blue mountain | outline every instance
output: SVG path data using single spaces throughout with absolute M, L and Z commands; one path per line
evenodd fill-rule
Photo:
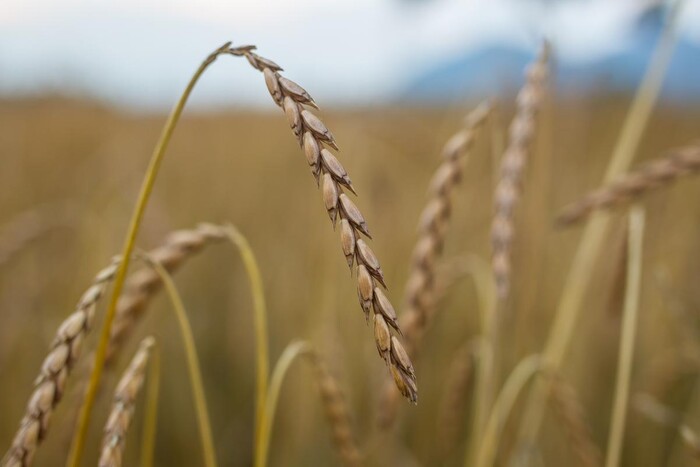
M 402 93 L 397 98 L 402 101 L 446 102 L 456 99 L 492 95 L 519 88 L 523 79 L 523 71 L 537 51 L 498 44 L 491 44 L 480 49 L 455 56 L 427 67 L 410 78 Z M 555 55 L 554 74 L 555 83 L 560 92 L 610 92 L 617 93 L 634 92 L 646 69 L 662 30 L 664 13 L 661 8 L 651 8 L 636 21 L 629 31 L 627 46 L 620 51 L 599 59 L 584 63 L 571 61 Z M 700 46 L 682 38 L 677 43 L 665 80 L 662 95 L 663 99 L 680 102 L 700 101 Z

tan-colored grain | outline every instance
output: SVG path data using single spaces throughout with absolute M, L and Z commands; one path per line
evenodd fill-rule
M 627 204 L 652 190 L 671 184 L 684 175 L 696 173 L 700 170 L 700 143 L 674 150 L 664 157 L 646 164 L 636 170 L 625 175 L 608 185 L 593 191 L 574 203 L 564 208 L 556 221 L 561 225 L 571 225 L 588 217 L 592 212 L 600 210 L 607 210 Z
M 516 113 L 509 129 L 507 147 L 501 161 L 499 177 L 494 196 L 494 216 L 491 229 L 492 257 L 492 266 L 499 300 L 506 300 L 511 286 L 511 258 L 515 233 L 514 222 L 514 211 L 520 197 L 523 174 L 529 158 L 536 131 L 536 118 L 543 99 L 548 71 L 549 46 L 545 43 L 536 61 L 527 68 L 525 84 L 518 94 L 516 102 Z
M 401 334 L 397 324 L 386 311 L 393 308 L 376 284 L 386 287 L 382 270 L 376 255 L 362 237 L 371 238 L 367 224 L 360 210 L 344 191 L 355 192 L 347 172 L 338 159 L 328 148 L 338 149 L 334 136 L 321 119 L 304 106 L 318 108 L 309 93 L 296 83 L 281 75 L 282 67 L 254 52 L 255 46 L 243 46 L 230 49 L 230 53 L 235 56 L 244 56 L 255 69 L 263 73 L 267 88 L 274 102 L 282 108 L 293 133 L 302 147 L 307 161 L 316 180 L 321 180 L 322 199 L 334 228 L 340 220 L 341 246 L 349 266 L 356 269 L 358 281 L 358 295 L 361 307 L 368 321 L 372 311 L 375 333 L 375 341 L 379 354 L 389 367 L 399 389 L 406 399 L 413 403 L 417 403 L 417 389 L 415 372 L 402 343 L 394 336 L 387 339 L 384 331 L 391 327 Z
M 409 356 L 415 357 L 423 335 L 436 308 L 435 304 L 437 299 L 436 272 L 437 261 L 441 254 L 449 225 L 453 195 L 461 179 L 462 167 L 477 135 L 485 123 L 490 107 L 485 103 L 479 106 L 467 115 L 463 127 L 448 140 L 442 150 L 442 159 L 429 186 L 429 199 L 419 221 L 419 237 L 414 248 L 409 275 L 405 288 L 404 309 L 401 315 L 399 328 L 404 331 Z M 386 429 L 392 424 L 396 414 L 396 393 L 390 385 L 385 385 L 382 391 L 379 414 L 379 425 Z M 378 327 L 375 322 L 375 335 Z
M 155 343 L 155 338 L 149 337 L 141 342 L 140 346 L 120 380 L 115 390 L 112 407 L 105 426 L 100 457 L 98 465 L 102 467 L 121 467 L 126 440 L 126 436 L 134 414 L 136 399 L 142 388 L 150 355 Z

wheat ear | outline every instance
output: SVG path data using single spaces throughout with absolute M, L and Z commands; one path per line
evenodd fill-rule
M 110 344 L 108 348 L 106 363 L 107 367 L 112 364 L 122 343 L 131 333 L 150 302 L 163 285 L 162 277 L 152 267 L 143 267 L 130 275 L 125 284 L 117 305 L 116 314 L 111 330 Z M 226 239 L 226 228 L 218 225 L 203 223 L 195 228 L 175 231 L 170 234 L 162 245 L 150 251 L 147 256 L 160 265 L 169 273 L 173 273 L 189 259 L 206 247 L 212 244 L 218 243 Z
M 697 173 L 700 169 L 700 142 L 694 145 L 674 150 L 664 157 L 646 164 L 637 170 L 622 176 L 608 185 L 593 191 L 586 195 L 578 201 L 564 208 L 557 220 L 560 225 L 571 225 L 585 219 L 594 211 L 611 209 L 626 204 L 637 199 L 648 192 L 671 184 L 684 175 Z
M 34 383 L 34 389 L 29 399 L 23 419 L 2 465 L 9 466 L 31 466 L 37 447 L 46 436 L 51 417 L 64 392 L 67 379 L 81 352 L 83 342 L 92 325 L 97 304 L 117 271 L 118 263 L 115 261 L 97 274 L 93 280 L 92 284 L 85 292 L 79 301 L 74 312 L 62 322 L 57 331 L 47 356 L 44 360 L 39 374 Z
M 114 279 L 118 265 L 116 261 L 98 273 L 77 304 L 76 309 L 59 327 L 48 354 L 43 363 L 18 431 L 5 458 L 7 465 L 30 466 L 38 446 L 47 434 L 50 417 L 63 394 L 67 378 L 81 353 L 82 342 L 91 328 L 97 304 L 103 295 L 109 283 Z M 144 268 L 132 274 L 127 282 L 120 300 L 114 330 L 110 356 L 114 356 L 116 349 L 135 324 L 136 320 L 145 309 L 151 298 L 162 285 L 160 276 L 150 268 Z M 167 270 L 174 271 L 187 259 L 207 245 L 225 238 L 224 227 L 208 224 L 202 224 L 194 229 L 173 232 L 162 246 L 151 251 L 150 256 Z
M 413 365 L 398 337 L 392 333 L 401 334 L 394 308 L 382 289 L 385 285 L 383 273 L 377 257 L 362 237 L 371 237 L 366 221 L 357 206 L 343 190 L 355 192 L 348 173 L 333 153 L 325 147 L 339 149 L 330 131 L 320 119 L 305 107 L 318 108 L 309 93 L 297 84 L 281 75 L 282 68 L 271 60 L 261 57 L 254 52 L 256 46 L 243 46 L 229 49 L 229 53 L 235 56 L 244 56 L 253 68 L 263 73 L 268 90 L 274 101 L 284 112 L 293 133 L 302 147 L 314 177 L 321 186 L 324 204 L 333 225 L 339 224 L 342 249 L 350 268 L 355 268 L 358 286 L 358 297 L 367 321 L 373 311 L 374 336 L 378 352 L 389 368 L 396 384 L 402 394 L 413 403 L 417 402 L 417 385 Z
M 581 403 L 575 388 L 559 375 L 554 375 L 552 380 L 550 400 L 569 438 L 572 449 L 578 458 L 581 465 L 588 467 L 601 467 L 603 457 L 600 449 L 592 438 L 592 434 Z
M 436 281 L 437 261 L 441 255 L 449 226 L 454 193 L 461 180 L 463 162 L 469 153 L 490 112 L 490 105 L 483 103 L 465 117 L 464 126 L 445 143 L 442 150 L 442 160 L 434 174 L 428 190 L 429 199 L 419 219 L 418 231 L 419 235 L 413 252 L 409 275 L 405 286 L 404 299 L 405 307 L 400 320 L 400 326 L 404 331 L 409 357 L 415 358 L 423 335 L 432 319 L 440 292 Z M 397 409 L 397 396 L 390 384 L 385 384 L 381 394 L 378 425 L 383 429 L 389 428 L 395 420 Z
M 514 211 L 520 197 L 523 174 L 530 155 L 532 142 L 536 133 L 536 118 L 543 98 L 548 71 L 549 47 L 545 42 L 536 61 L 527 68 L 525 84 L 518 94 L 516 102 L 516 113 L 509 129 L 508 144 L 501 161 L 499 177 L 494 196 L 494 216 L 491 229 L 492 255 L 492 264 L 499 300 L 505 300 L 510 292 L 511 257 L 514 235 Z
M 342 463 L 349 467 L 355 467 L 361 465 L 362 457 L 353 434 L 352 423 L 349 409 L 340 385 L 337 380 L 328 369 L 321 355 L 306 341 L 294 341 L 287 346 L 278 360 L 273 370 L 266 399 L 266 407 L 261 428 L 261 441 L 256 448 L 255 466 L 266 467 L 270 441 L 277 405 L 283 382 L 293 362 L 303 356 L 312 366 L 315 372 L 320 395 L 327 420 L 332 433 L 333 441 Z
M 99 467 L 118 467 L 122 465 L 122 458 L 126 440 L 126 435 L 133 417 L 135 402 L 144 382 L 146 370 L 151 352 L 155 344 L 155 340 L 152 336 L 141 341 L 139 348 L 120 380 L 115 391 L 112 407 L 105 426 L 101 454 L 99 460 Z

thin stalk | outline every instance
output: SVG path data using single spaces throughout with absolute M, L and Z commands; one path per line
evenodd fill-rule
M 488 467 L 494 464 L 498 445 L 503 429 L 517 399 L 520 393 L 522 393 L 528 381 L 542 369 L 542 360 L 540 355 L 531 355 L 520 362 L 515 368 L 506 381 L 492 409 L 482 437 L 476 463 L 465 462 L 466 466 L 473 465 L 480 467 Z
M 141 188 L 138 200 L 131 218 L 121 255 L 122 259 L 115 280 L 112 295 L 109 303 L 97 346 L 93 367 L 85 397 L 79 416 L 78 427 L 67 462 L 69 467 L 80 467 L 87 436 L 91 414 L 95 402 L 107 352 L 111 328 L 115 316 L 118 299 L 122 291 L 135 242 L 147 204 L 166 150 L 178 121 L 189 97 L 197 82 L 206 69 L 215 61 L 219 54 L 226 53 L 231 43 L 226 43 L 208 56 L 195 72 L 176 105 L 171 112 L 152 154 Z
M 592 273 L 603 246 L 611 219 L 605 214 L 593 215 L 587 224 L 567 278 L 543 354 L 544 366 L 554 374 L 558 373 L 573 335 Z M 604 178 L 604 183 L 608 183 L 627 171 L 637 151 L 641 137 L 647 125 L 653 107 L 656 102 L 676 41 L 676 26 L 683 0 L 676 0 L 673 4 L 663 32 L 643 80 L 631 106 Z M 549 379 L 545 377 L 537 380 L 530 395 L 520 431 L 521 447 L 527 449 L 535 443 L 542 422 L 550 385 Z
M 216 467 L 217 463 L 212 433 L 200 364 L 196 349 L 194 335 L 182 300 L 170 275 L 164 267 L 144 254 L 146 261 L 159 275 L 175 312 L 182 337 L 187 361 L 189 379 L 192 387 L 193 401 L 196 413 L 205 467 Z
M 606 459 L 606 467 L 615 467 L 619 465 L 622 450 L 629 396 L 629 391 L 632 369 L 639 305 L 640 288 L 642 267 L 643 235 L 645 220 L 644 210 L 637 206 L 631 210 L 629 221 L 628 263 L 620 347 L 616 381 L 616 385 Z
M 260 269 L 252 249 L 247 240 L 233 225 L 227 224 L 225 231 L 227 236 L 240 252 L 249 280 L 254 309 L 254 321 L 256 344 L 257 374 L 256 391 L 256 406 L 254 452 L 257 452 L 261 437 L 262 421 L 265 414 L 266 403 L 265 401 L 268 388 L 269 366 L 269 350 L 267 327 L 267 316 L 264 289 Z
M 145 415 L 143 429 L 141 451 L 141 467 L 152 467 L 154 463 L 155 440 L 156 436 L 159 398 L 160 380 L 161 365 L 160 350 L 157 345 L 152 351 L 147 384 Z
M 265 467 L 267 463 L 270 439 L 277 405 L 282 384 L 289 369 L 294 361 L 299 357 L 311 352 L 312 348 L 308 342 L 304 341 L 294 341 L 287 346 L 277 362 L 273 371 L 269 388 L 267 394 L 264 415 L 260 428 L 260 439 L 256 446 L 255 467 Z

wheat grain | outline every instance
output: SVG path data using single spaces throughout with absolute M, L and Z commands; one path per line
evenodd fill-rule
M 118 302 L 105 364 L 110 365 L 113 361 L 122 343 L 131 333 L 150 302 L 156 293 L 163 285 L 161 277 L 151 267 L 144 267 L 131 274 L 126 282 Z M 226 237 L 225 227 L 213 224 L 203 223 L 192 229 L 175 231 L 170 234 L 162 245 L 150 251 L 147 256 L 161 265 L 170 273 L 174 272 L 188 259 L 209 245 L 223 241 Z
M 59 327 L 48 354 L 43 363 L 18 431 L 5 458 L 7 465 L 30 466 L 36 449 L 47 433 L 50 418 L 64 391 L 66 380 L 81 352 L 81 345 L 92 324 L 97 304 L 109 283 L 114 279 L 118 264 L 116 260 L 106 268 L 99 272 L 78 303 L 75 310 Z M 113 339 L 108 356 L 114 357 L 119 346 L 135 325 L 138 318 L 162 283 L 160 277 L 149 268 L 143 268 L 130 275 L 120 299 L 112 335 Z M 210 243 L 225 239 L 224 228 L 210 224 L 202 224 L 192 230 L 173 231 L 163 245 L 151 251 L 151 257 L 169 271 L 175 270 L 188 258 Z
M 372 311 L 375 342 L 380 355 L 389 367 L 397 386 L 403 395 L 413 403 L 417 403 L 417 386 L 413 366 L 402 344 L 389 329 L 401 334 L 393 307 L 378 285 L 386 287 L 382 270 L 377 257 L 361 236 L 371 238 L 367 224 L 360 210 L 343 190 L 355 193 L 352 183 L 345 169 L 328 147 L 338 150 L 334 136 L 322 121 L 305 106 L 318 108 L 309 93 L 297 84 L 281 75 L 282 68 L 272 61 L 256 54 L 254 45 L 230 48 L 230 54 L 245 57 L 253 68 L 263 73 L 266 85 L 273 100 L 284 112 L 291 129 L 303 150 L 312 173 L 321 187 L 324 204 L 334 228 L 340 221 L 341 246 L 349 267 L 357 269 L 358 293 L 361 307 L 368 322 Z
M 320 355 L 315 351 L 311 351 L 305 354 L 315 371 L 317 383 L 325 414 L 332 434 L 332 438 L 343 465 L 351 467 L 361 465 L 362 456 L 353 433 L 351 417 L 343 392 L 337 380 L 329 370 Z
M 74 312 L 60 324 L 48 354 L 43 363 L 39 375 L 34 382 L 34 389 L 29 399 L 24 416 L 3 464 L 7 466 L 30 466 L 37 448 L 46 435 L 51 417 L 64 392 L 66 381 L 75 363 L 80 355 L 83 341 L 93 322 L 97 303 L 104 293 L 107 286 L 115 275 L 118 263 L 114 262 L 98 273 L 79 301 Z
M 103 467 L 118 467 L 122 465 L 122 458 L 126 440 L 126 435 L 133 417 L 135 402 L 144 382 L 146 370 L 151 351 L 155 345 L 154 337 L 148 337 L 141 342 L 139 348 L 120 380 L 115 391 L 111 410 L 105 426 L 101 453 L 98 466 Z
M 466 116 L 464 126 L 447 141 L 442 150 L 442 159 L 429 185 L 429 199 L 419 220 L 419 237 L 414 248 L 409 276 L 405 288 L 405 307 L 400 320 L 400 328 L 404 331 L 409 355 L 415 358 L 423 335 L 429 324 L 436 309 L 437 298 L 440 294 L 436 285 L 436 273 L 437 261 L 441 254 L 450 222 L 453 193 L 461 181 L 462 165 L 489 113 L 490 107 L 484 102 Z M 385 429 L 391 426 L 396 416 L 396 393 L 390 385 L 385 385 L 382 391 L 379 414 L 379 426 Z
M 492 254 L 492 264 L 499 300 L 506 300 L 510 290 L 511 258 L 514 235 L 514 209 L 519 200 L 523 173 L 531 151 L 531 145 L 536 132 L 536 119 L 545 90 L 545 82 L 547 77 L 549 49 L 545 42 L 537 59 L 526 71 L 526 83 L 518 94 L 516 104 L 516 113 L 509 129 L 509 142 L 501 161 L 499 178 L 494 195 L 494 216 L 491 229 Z
M 653 190 L 672 183 L 682 176 L 697 172 L 700 168 L 700 143 L 675 150 L 664 157 L 644 165 L 637 170 L 622 176 L 608 185 L 593 191 L 574 203 L 564 208 L 556 221 L 561 225 L 571 225 L 584 219 L 594 211 L 611 209 L 628 203 Z

